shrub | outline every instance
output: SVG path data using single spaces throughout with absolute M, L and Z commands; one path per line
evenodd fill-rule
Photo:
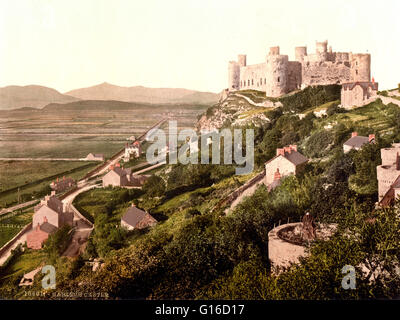
M 305 146 L 305 151 L 306 155 L 312 158 L 324 156 L 330 144 L 331 144 L 333 140 L 332 133 L 324 130 L 322 131 L 318 131 L 311 135 L 311 136 L 308 140 Z

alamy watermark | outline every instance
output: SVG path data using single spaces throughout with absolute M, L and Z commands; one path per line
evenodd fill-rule
M 200 164 L 210 164 L 209 144 L 211 144 L 212 153 L 211 160 L 211 164 L 221 164 L 221 141 L 223 138 L 224 159 L 223 163 L 227 165 L 234 163 L 238 165 L 235 169 L 236 175 L 242 175 L 251 173 L 254 168 L 254 129 L 245 129 L 245 154 L 243 155 L 243 129 L 224 129 L 220 131 L 216 130 L 209 132 L 201 132 L 200 139 L 194 129 L 183 129 L 178 133 L 176 121 L 169 121 L 168 136 L 168 148 L 167 145 L 167 136 L 164 130 L 156 128 L 149 131 L 146 136 L 147 141 L 153 142 L 147 150 L 146 155 L 147 161 L 151 164 L 163 163 L 167 161 L 167 153 L 169 164 L 177 164 L 178 160 L 182 164 L 199 164 L 199 151 L 200 153 Z M 183 143 L 178 150 L 178 141 Z
M 350 289 L 356 289 L 356 274 L 355 269 L 353 266 L 349 265 L 345 265 L 342 269 L 342 274 L 346 274 L 343 278 L 341 284 L 343 289 L 347 290 Z

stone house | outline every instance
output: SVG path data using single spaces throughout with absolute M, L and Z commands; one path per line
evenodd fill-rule
M 50 234 L 55 232 L 64 225 L 68 225 L 72 226 L 73 222 L 73 213 L 65 212 L 63 208 L 63 203 L 55 196 L 55 192 L 52 190 L 52 194 L 45 197 L 38 206 L 35 206 L 32 224 L 32 230 L 27 235 L 27 247 L 34 249 L 41 249 L 43 242 L 46 241 Z
M 344 153 L 346 153 L 353 149 L 357 150 L 361 149 L 363 145 L 370 143 L 375 143 L 375 134 L 371 134 L 370 133 L 368 137 L 363 136 L 359 136 L 357 132 L 353 132 L 351 136 L 343 145 L 343 149 Z
M 282 177 L 293 174 L 295 175 L 303 170 L 308 160 L 304 155 L 297 151 L 297 145 L 290 145 L 283 148 L 278 148 L 276 151 L 276 156 L 270 160 L 265 163 L 265 183 L 268 187 L 275 182 L 273 181 L 279 181 Z
M 128 230 L 141 229 L 148 227 L 154 226 L 157 222 L 157 220 L 153 218 L 150 214 L 144 211 L 139 209 L 133 204 L 132 205 L 125 213 L 121 219 L 121 226 L 126 229 Z
M 111 186 L 120 187 L 135 187 L 140 188 L 147 180 L 149 176 L 145 175 L 136 175 L 132 174 L 132 172 L 130 168 L 125 169 L 117 164 L 115 167 L 110 165 L 110 170 L 103 178 L 103 187 Z
M 60 179 L 58 178 L 50 184 L 51 189 L 57 192 L 63 192 L 76 186 L 77 185 L 75 180 L 69 177 L 67 178 L 64 176 L 62 180 L 58 180 Z
M 394 143 L 391 148 L 385 148 L 381 149 L 381 156 L 382 164 L 377 167 L 378 190 L 379 202 L 382 206 L 386 206 L 392 204 L 399 194 L 400 192 L 400 143 Z
M 89 153 L 86 157 L 85 159 L 89 161 L 104 161 L 104 159 L 105 159 L 103 154 L 99 154 Z
M 124 160 L 126 162 L 128 162 L 130 159 L 132 155 L 136 158 L 140 157 L 142 150 L 141 151 L 141 146 L 139 141 L 136 141 L 131 144 L 127 143 L 125 147 Z
M 378 87 L 378 83 L 375 82 L 373 77 L 371 82 L 367 81 L 362 81 L 346 83 L 342 83 L 341 96 L 341 106 L 348 109 L 354 106 L 362 106 L 374 101 L 377 97 Z

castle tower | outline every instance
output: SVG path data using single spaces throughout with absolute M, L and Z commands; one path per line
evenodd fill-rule
M 304 59 L 304 56 L 307 56 L 307 47 L 305 46 L 295 47 L 295 60 L 299 62 L 303 63 Z
M 247 56 L 242 54 L 240 55 L 238 55 L 238 62 L 240 67 L 242 67 L 246 66 L 246 60 Z
M 269 55 L 279 55 L 280 53 L 280 47 L 278 46 L 274 47 L 270 47 L 270 50 Z
M 328 41 L 326 40 L 327 41 L 319 42 L 317 40 L 316 45 L 316 53 L 319 54 L 323 53 L 327 53 L 327 49 Z
M 230 61 L 228 65 L 228 88 L 230 91 L 239 90 L 240 88 L 240 65 L 235 61 Z
M 266 71 L 266 96 L 273 97 L 277 97 L 282 95 L 287 92 L 288 75 L 288 55 L 279 55 L 279 47 L 272 47 L 268 56 L 267 57 L 266 62 L 267 66 Z
M 320 61 L 327 61 L 328 59 L 328 51 L 327 49 L 328 43 L 327 39 L 326 41 L 320 42 L 317 41 L 316 44 L 316 53 L 319 58 Z
M 370 80 L 370 72 L 371 58 L 370 54 L 350 54 L 351 74 L 351 80 L 354 82 L 358 81 L 362 82 L 364 81 L 369 82 Z

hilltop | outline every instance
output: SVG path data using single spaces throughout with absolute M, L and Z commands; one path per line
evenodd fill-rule
M 134 102 L 158 104 L 161 103 L 184 103 L 211 104 L 217 102 L 219 95 L 215 93 L 205 92 L 201 92 L 192 90 L 177 88 L 149 88 L 141 86 L 126 87 L 113 85 L 105 82 L 104 83 L 90 87 L 73 90 L 66 93 L 65 94 L 84 100 L 116 100 L 126 102 Z
M 29 107 L 40 108 L 45 106 L 51 103 L 66 103 L 81 100 L 78 98 L 63 94 L 54 89 L 42 86 L 35 85 L 21 86 L 12 86 L 0 87 L 0 110 L 6 110 L 18 108 Z
M 231 92 L 222 97 L 221 101 L 207 109 L 206 113 L 202 115 L 197 125 L 197 130 L 210 130 L 233 126 L 246 126 L 250 125 L 258 127 L 261 127 L 270 122 L 270 114 L 273 110 L 278 109 L 283 113 L 300 114 L 306 111 L 327 103 L 340 100 L 340 85 L 332 85 L 324 86 L 320 85 L 305 88 L 307 89 L 292 92 L 278 98 L 266 97 L 265 92 L 254 90 L 243 90 Z

